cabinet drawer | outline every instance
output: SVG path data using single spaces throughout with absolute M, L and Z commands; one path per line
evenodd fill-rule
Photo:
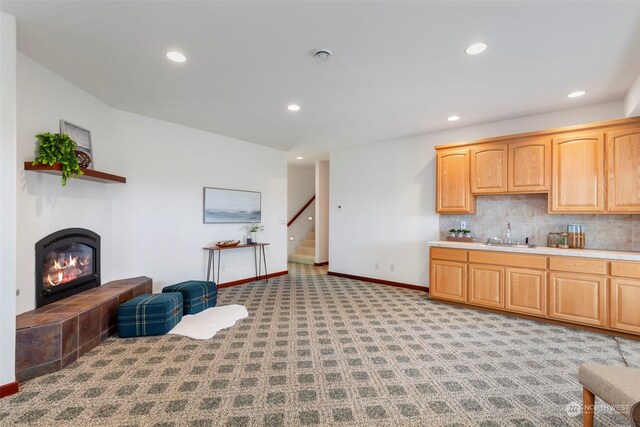
M 469 262 L 481 264 L 489 264 L 513 267 L 522 267 L 538 269 L 546 269 L 546 257 L 544 256 L 508 253 L 504 252 L 482 251 L 469 251 Z
M 467 250 L 435 247 L 430 247 L 430 254 L 432 259 L 438 259 L 456 261 L 467 262 Z
M 607 275 L 607 261 L 569 257 L 549 257 L 549 266 L 550 270 L 569 272 L 603 275 Z
M 611 275 L 621 277 L 636 278 L 640 279 L 640 262 L 629 262 L 611 261 Z

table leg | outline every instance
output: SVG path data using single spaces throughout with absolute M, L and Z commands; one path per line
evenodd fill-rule
M 265 246 L 262 246 L 261 249 L 264 262 L 265 270 L 265 275 L 266 283 L 268 283 L 268 274 L 266 258 Z
M 212 250 L 208 250 L 208 254 L 207 271 L 206 280 L 209 281 L 210 281 L 211 272 L 212 268 Z
M 217 278 L 216 285 L 218 285 L 220 284 L 219 277 L 220 273 L 221 255 L 221 250 L 218 250 L 218 263 L 217 274 Z M 214 255 L 214 266 L 215 264 L 215 254 Z M 215 253 L 215 251 L 213 252 Z
M 258 281 L 259 277 L 257 257 L 257 246 L 254 246 L 254 259 L 255 277 L 255 281 Z

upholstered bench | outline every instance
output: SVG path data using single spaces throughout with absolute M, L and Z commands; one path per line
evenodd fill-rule
M 183 315 L 196 314 L 208 308 L 216 306 L 217 300 L 217 287 L 215 282 L 211 281 L 203 281 L 191 280 L 164 287 L 162 293 L 171 292 L 180 292 L 183 296 Z
M 627 417 L 631 418 L 630 411 L 635 404 L 640 401 L 640 369 L 619 366 L 597 365 L 583 365 L 579 366 L 578 379 L 583 388 L 583 421 L 585 427 L 593 427 L 595 395 Z
M 182 319 L 183 313 L 183 298 L 182 294 L 178 292 L 172 293 L 150 294 L 144 294 L 134 298 L 120 305 L 118 312 L 118 335 L 123 338 L 128 337 L 135 337 L 155 335 L 161 335 L 167 333 Z

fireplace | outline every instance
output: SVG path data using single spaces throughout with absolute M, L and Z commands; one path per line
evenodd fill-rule
M 55 232 L 37 242 L 35 246 L 36 258 L 35 268 L 36 304 L 38 308 L 67 297 L 90 288 L 100 286 L 100 236 L 92 231 L 80 228 L 70 228 Z

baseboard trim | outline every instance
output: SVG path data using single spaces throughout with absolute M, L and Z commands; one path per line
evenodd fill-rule
M 329 262 L 323 262 L 319 263 L 314 263 L 314 266 L 328 266 L 329 264 Z
M 288 274 L 288 270 L 284 270 L 286 271 L 282 271 L 260 276 L 256 279 L 256 277 L 252 277 L 224 283 L 216 285 L 220 289 L 225 288 L 244 284 L 252 282 L 259 280 L 263 280 Z
M 8 384 L 2 385 L 0 385 L 0 398 L 2 398 L 10 396 L 19 392 L 19 383 L 16 381 L 13 382 Z
M 328 271 L 328 275 L 340 277 L 369 282 L 386 285 L 408 289 L 420 291 L 429 293 L 429 288 L 427 287 L 420 286 L 398 282 L 391 281 L 374 278 L 359 276 L 336 272 Z

